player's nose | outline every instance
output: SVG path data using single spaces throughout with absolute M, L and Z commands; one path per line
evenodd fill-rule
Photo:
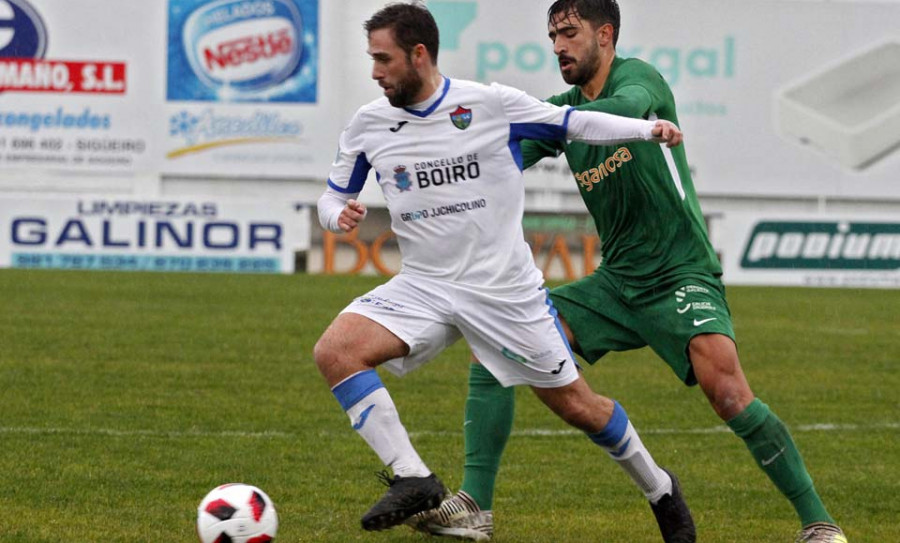
M 566 52 L 567 48 L 563 40 L 557 38 L 553 42 L 553 50 L 554 54 L 558 56 L 563 53 Z

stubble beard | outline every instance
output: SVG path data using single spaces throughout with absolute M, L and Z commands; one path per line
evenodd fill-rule
M 388 97 L 389 103 L 394 107 L 406 107 L 415 103 L 415 98 L 420 92 L 424 84 L 423 80 L 415 70 L 410 62 L 408 68 L 407 75 L 394 86 L 394 95 Z
M 599 48 L 595 42 L 592 48 L 587 52 L 582 60 L 578 61 L 569 57 L 574 62 L 574 69 L 568 72 L 561 72 L 562 77 L 567 84 L 578 86 L 584 86 L 592 79 L 597 72 L 600 62 Z

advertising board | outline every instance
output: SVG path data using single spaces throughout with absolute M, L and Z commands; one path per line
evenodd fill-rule
M 335 97 L 339 90 L 327 84 L 320 67 L 338 56 L 333 50 L 329 56 L 322 52 L 322 12 L 318 0 L 168 0 L 166 97 L 165 114 L 168 125 L 162 169 L 164 174 L 269 177 L 325 176 L 336 146 L 336 139 L 341 127 L 333 122 L 334 116 L 328 108 L 340 103 Z
M 729 284 L 744 284 L 837 287 L 863 287 L 900 288 L 900 217 L 883 217 L 809 214 L 729 213 L 718 222 L 718 241 L 723 266 L 724 280 Z
M 846 199 L 900 199 L 900 111 L 899 2 L 825 2 L 762 0 L 751 2 L 692 0 L 673 2 L 631 0 L 621 3 L 622 21 L 617 49 L 618 56 L 640 58 L 654 65 L 672 87 L 685 137 L 685 147 L 699 195 L 842 198 Z M 512 10 L 507 3 L 482 0 L 430 0 L 426 3 L 437 19 L 441 33 L 440 67 L 444 73 L 454 77 L 513 85 L 541 98 L 564 92 L 569 86 L 563 82 L 547 31 L 546 11 L 549 1 L 520 0 Z M 349 36 L 346 70 L 360 80 L 347 101 L 357 106 L 378 95 L 378 88 L 363 79 L 370 68 L 364 38 Z M 577 190 L 565 161 L 545 160 L 526 172 L 526 187 L 551 191 Z M 383 3 L 367 0 L 356 7 L 360 22 Z
M 309 249 L 310 208 L 286 202 L 276 206 L 269 201 L 237 201 L 214 198 L 127 198 L 111 195 L 67 195 L 38 197 L 24 195 L 0 197 L 0 267 L 146 271 L 178 271 L 268 273 L 294 273 L 295 251 Z
M 161 150 L 153 105 L 160 102 L 153 84 L 159 56 L 153 50 L 152 29 L 155 22 L 163 23 L 164 12 L 154 2 L 117 2 L 72 4 L 63 0 L 0 0 L 0 168 L 7 170 L 55 171 L 104 174 L 118 174 L 156 170 Z

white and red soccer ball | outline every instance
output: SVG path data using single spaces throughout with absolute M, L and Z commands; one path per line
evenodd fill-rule
M 271 500 L 265 492 L 254 486 L 237 483 L 220 485 L 208 493 L 198 506 L 197 530 L 201 543 L 268 543 L 274 540 L 278 525 L 277 513 Z

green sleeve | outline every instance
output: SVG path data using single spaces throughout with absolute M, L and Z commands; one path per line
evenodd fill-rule
M 653 109 L 654 100 L 649 91 L 643 85 L 631 84 L 620 88 L 610 97 L 596 100 L 577 106 L 576 109 L 584 111 L 594 111 L 634 118 L 645 118 Z
M 527 169 L 538 162 L 545 157 L 556 157 L 562 149 L 561 142 L 553 140 L 523 140 L 520 145 L 522 154 L 523 164 L 523 169 Z

